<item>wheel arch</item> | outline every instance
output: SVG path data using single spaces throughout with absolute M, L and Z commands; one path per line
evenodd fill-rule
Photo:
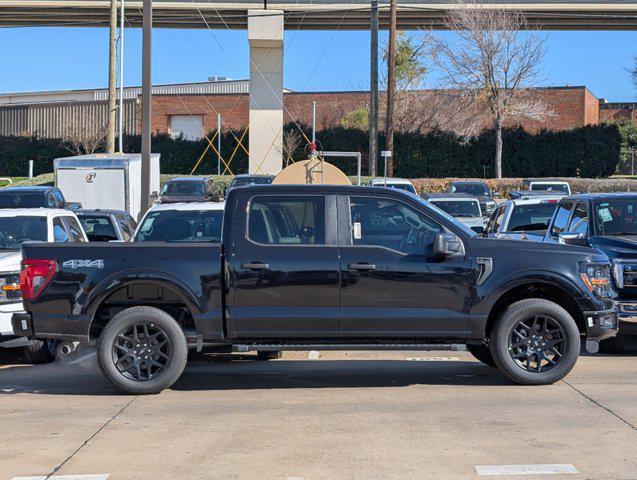
M 529 277 L 501 287 L 493 298 L 488 311 L 484 332 L 486 339 L 490 334 L 494 324 L 506 307 L 519 300 L 530 298 L 539 298 L 551 301 L 561 306 L 572 316 L 576 323 L 580 333 L 586 333 L 586 327 L 582 309 L 576 300 L 582 296 L 578 288 L 568 280 L 552 277 L 543 276 L 541 277 Z

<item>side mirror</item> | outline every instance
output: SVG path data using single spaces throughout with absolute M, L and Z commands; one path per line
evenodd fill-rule
M 433 254 L 440 256 L 457 256 L 464 255 L 464 246 L 461 240 L 455 234 L 447 233 L 437 233 L 433 245 Z
M 150 198 L 153 199 L 157 199 L 159 197 L 159 193 L 156 191 L 154 191 L 150 193 Z
M 479 234 L 483 234 L 485 231 L 485 227 L 480 225 L 481 226 L 474 226 L 470 227 L 473 231 Z
M 561 244 L 573 245 L 582 246 L 588 246 L 586 235 L 582 233 L 567 232 L 563 232 L 558 234 L 558 242 Z

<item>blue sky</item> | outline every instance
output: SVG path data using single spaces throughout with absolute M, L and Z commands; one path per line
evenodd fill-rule
M 107 59 L 108 33 L 107 29 L 83 28 L 2 28 L 0 34 L 0 93 L 10 92 L 105 87 L 107 82 Z M 611 101 L 633 101 L 637 99 L 637 92 L 626 69 L 631 67 L 637 51 L 637 32 L 548 32 L 547 57 L 543 67 L 547 85 L 587 85 L 597 97 L 604 97 Z M 366 88 L 369 82 L 369 32 L 345 31 L 286 31 L 284 84 L 294 90 L 341 90 Z M 174 30 L 158 29 L 154 31 L 153 83 L 201 81 L 212 75 L 248 78 L 248 46 L 246 31 Z M 138 85 L 141 79 L 141 30 L 129 29 L 125 44 L 125 84 Z

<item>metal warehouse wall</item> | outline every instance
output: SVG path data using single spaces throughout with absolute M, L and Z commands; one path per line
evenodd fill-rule
M 108 107 L 106 101 L 98 101 L 94 102 L 79 102 L 40 104 L 5 107 L 0 107 L 0 136 L 29 136 L 34 135 L 45 138 L 60 138 L 71 135 L 75 136 L 94 135 L 106 128 Z M 137 122 L 137 108 L 136 99 L 125 100 L 124 101 L 123 129 L 125 134 L 135 134 Z

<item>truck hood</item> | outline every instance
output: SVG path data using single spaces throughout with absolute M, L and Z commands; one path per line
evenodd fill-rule
M 14 250 L 0 250 L 0 273 L 11 272 L 15 272 L 20 271 L 21 254 L 20 251 Z
M 619 258 L 637 258 L 637 236 L 593 236 L 590 240 L 591 246 L 605 253 L 610 259 Z

